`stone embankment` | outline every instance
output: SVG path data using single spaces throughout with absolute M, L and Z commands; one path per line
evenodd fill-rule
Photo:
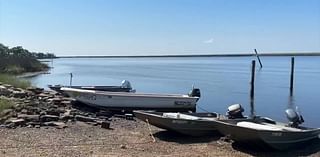
M 104 128 L 109 128 L 111 120 L 112 113 L 105 110 L 101 110 L 85 106 L 80 104 L 74 105 L 76 103 L 70 98 L 66 97 L 61 94 L 54 91 L 47 91 L 42 88 L 31 87 L 26 89 L 16 88 L 10 85 L 0 83 L 0 93 L 1 99 L 7 99 L 13 102 L 14 105 L 7 109 L 4 109 L 0 114 L 0 127 L 10 128 L 23 127 L 33 127 L 37 128 L 42 127 L 55 127 L 60 129 L 64 128 L 76 121 L 81 121 L 91 125 L 100 126 Z

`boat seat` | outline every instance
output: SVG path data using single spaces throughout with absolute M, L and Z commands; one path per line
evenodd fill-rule
M 283 129 L 281 128 L 277 128 L 279 127 L 274 126 L 259 124 L 251 122 L 239 122 L 235 125 L 242 127 L 254 129 L 259 130 L 277 131 L 283 131 Z
M 163 117 L 170 118 L 184 119 L 193 120 L 197 120 L 201 118 L 198 117 L 189 115 L 178 113 L 163 113 Z
M 281 128 L 282 130 L 289 131 L 296 131 L 294 132 L 300 131 L 304 131 L 302 129 L 290 127 L 281 125 L 276 125 L 267 123 L 263 123 L 263 124 L 268 126 Z

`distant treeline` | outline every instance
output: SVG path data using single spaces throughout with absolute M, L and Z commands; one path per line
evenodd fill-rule
M 33 72 L 40 71 L 48 69 L 48 65 L 44 64 L 36 59 L 55 58 L 57 57 L 54 54 L 50 53 L 40 53 L 30 52 L 22 47 L 20 46 L 9 48 L 6 46 L 0 43 L 0 72 L 3 73 L 18 74 L 26 72 Z

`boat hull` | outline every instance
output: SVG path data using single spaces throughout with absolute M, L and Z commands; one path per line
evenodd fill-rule
M 48 85 L 48 86 L 50 89 L 60 93 L 62 93 L 64 92 L 60 89 L 66 87 L 79 89 L 90 90 L 106 91 L 113 92 L 132 92 L 132 88 L 125 88 L 121 86 L 69 86 L 53 85 Z
M 61 89 L 71 97 L 83 103 L 97 107 L 102 107 L 118 109 L 169 109 L 191 110 L 195 110 L 198 97 L 191 97 L 184 95 L 171 95 L 149 94 L 145 94 L 121 92 L 107 92 L 84 90 L 68 88 L 63 88 Z
M 203 120 L 197 119 L 199 120 L 193 119 L 194 120 L 189 119 L 173 118 L 163 117 L 161 112 L 150 112 L 138 111 L 134 111 L 134 115 L 139 119 L 157 127 L 171 131 L 177 132 L 183 134 L 193 136 L 203 136 L 212 134 L 216 134 L 218 133 L 216 128 L 214 124 L 212 123 L 208 123 L 208 120 Z M 212 113 L 209 114 L 211 114 L 210 118 L 216 118 L 218 114 Z M 201 113 L 196 113 L 192 114 L 187 114 L 190 115 L 197 116 L 201 116 Z M 206 115 L 203 113 L 202 112 L 202 116 Z M 208 113 L 206 113 L 207 117 Z
M 250 128 L 240 127 L 236 125 L 227 123 L 220 121 L 216 121 L 216 127 L 220 133 L 229 137 L 233 140 L 240 143 L 244 143 L 251 146 L 263 146 L 261 147 L 267 146 L 274 149 L 279 150 L 284 150 L 301 147 L 308 146 L 304 144 L 314 140 L 319 140 L 320 136 L 320 129 L 309 129 L 302 131 L 279 131 L 263 130 L 259 130 Z

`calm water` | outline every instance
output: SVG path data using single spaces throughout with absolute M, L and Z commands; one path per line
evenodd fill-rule
M 30 79 L 36 86 L 45 87 L 49 84 L 69 84 L 69 73 L 73 72 L 73 85 L 119 85 L 123 79 L 129 80 L 134 88 L 139 92 L 166 93 L 188 93 L 193 85 L 201 89 L 202 96 L 198 103 L 198 113 L 203 108 L 209 111 L 213 111 L 225 113 L 227 108 L 230 104 L 237 103 L 242 104 L 245 109 L 246 114 L 250 114 L 250 108 L 249 101 L 251 61 L 254 57 L 196 57 L 192 58 L 93 58 L 69 59 L 66 58 L 54 60 L 51 74 L 41 75 Z M 260 70 L 257 63 L 256 77 L 255 108 L 256 114 L 271 117 L 276 120 L 287 121 L 285 116 L 284 111 L 289 105 L 297 105 L 304 116 L 305 120 L 305 125 L 316 127 L 320 127 L 320 96 L 319 92 L 320 86 L 320 57 L 296 57 L 295 72 L 295 88 L 293 97 L 289 98 L 290 61 L 290 57 L 261 57 L 264 68 Z

